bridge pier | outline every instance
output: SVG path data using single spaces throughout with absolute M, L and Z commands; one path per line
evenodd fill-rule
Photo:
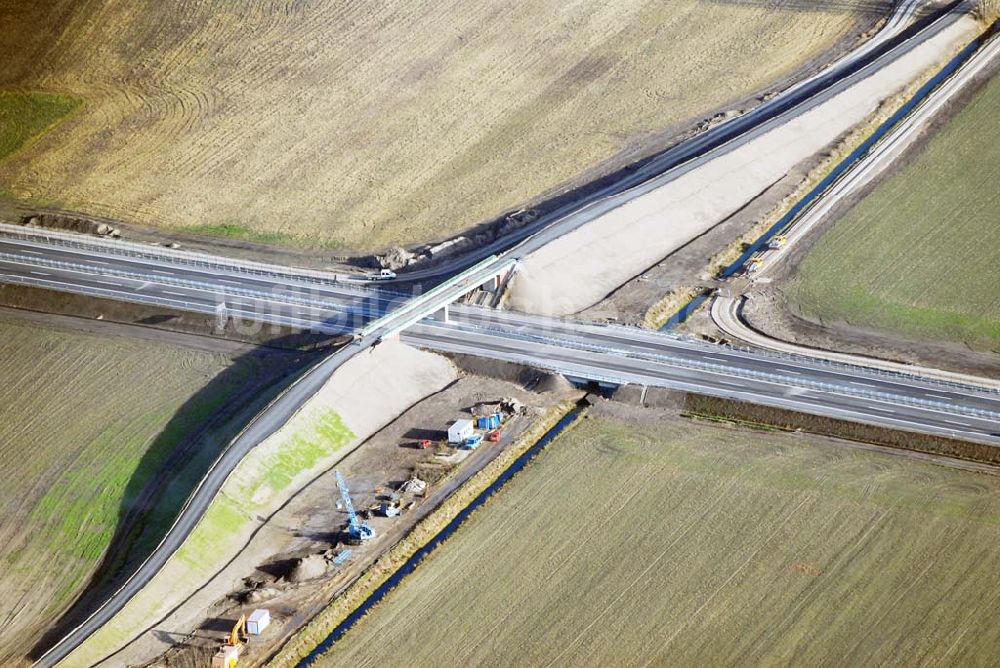
M 449 310 L 449 304 L 445 304 L 442 308 L 437 311 L 433 313 L 431 317 L 435 320 L 445 323 L 450 323 Z

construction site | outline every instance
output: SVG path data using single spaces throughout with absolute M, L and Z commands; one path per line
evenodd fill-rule
M 511 447 L 520 447 L 533 424 L 545 422 L 568 401 L 574 401 L 582 392 L 541 374 L 522 369 L 522 382 L 511 382 L 462 371 L 449 387 L 414 405 L 335 466 L 312 480 L 267 522 L 267 531 L 256 534 L 235 559 L 214 577 L 200 593 L 110 660 L 133 661 L 164 652 L 158 658 L 141 661 L 152 666 L 206 666 L 261 665 L 282 647 L 295 631 L 361 579 L 393 570 L 399 559 L 390 552 L 447 499 L 456 500 L 455 491 Z M 265 626 L 253 626 L 253 614 L 268 616 Z M 194 633 L 171 633 L 173 628 L 195 628 Z

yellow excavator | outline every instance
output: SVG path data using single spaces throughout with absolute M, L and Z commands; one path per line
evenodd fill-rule
M 247 624 L 246 615 L 241 615 L 233 627 L 226 642 L 218 652 L 213 656 L 212 663 L 212 668 L 235 668 L 238 664 L 239 656 L 243 649 L 244 645 L 248 640 Z

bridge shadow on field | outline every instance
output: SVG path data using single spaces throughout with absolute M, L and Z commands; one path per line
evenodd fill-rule
M 138 567 L 158 545 L 190 495 L 213 463 L 243 427 L 279 393 L 341 343 L 340 338 L 322 334 L 290 333 L 285 332 L 232 359 L 232 363 L 186 401 L 174 414 L 143 455 L 130 480 L 120 503 L 118 523 L 102 561 L 77 598 L 31 649 L 29 658 L 36 659 L 93 613 Z

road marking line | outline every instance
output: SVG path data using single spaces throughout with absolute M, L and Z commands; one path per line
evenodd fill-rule
M 49 276 L 52 274 L 48 273 L 35 271 L 29 271 L 30 274 L 41 276 Z
M 946 396 L 929 392 L 923 392 L 922 394 L 925 396 L 932 397 L 940 399 L 948 400 L 952 400 L 954 398 Z
M 866 383 L 855 381 L 848 381 L 850 384 L 862 386 L 875 388 L 877 385 Z
M 219 281 L 220 282 L 238 286 L 243 284 L 240 282 L 231 280 L 223 279 L 220 278 Z
M 93 264 L 108 265 L 111 263 L 103 261 L 92 259 L 90 261 Z
M 960 422 L 952 420 L 942 418 L 942 421 L 947 423 L 964 427 L 969 427 L 972 426 L 965 422 Z
M 164 290 L 163 293 L 175 296 L 186 297 L 188 297 L 188 295 L 181 293 L 170 291 Z
M 719 357 L 711 355 L 702 355 L 702 357 L 719 361 L 727 362 L 731 362 L 731 360 L 726 358 Z
M 21 248 L 22 252 L 31 254 L 36 255 L 45 255 L 41 252 L 27 249 L 22 249 Z
M 151 272 L 157 273 L 165 275 L 173 275 L 172 272 L 165 271 L 156 269 L 150 269 Z
M 106 285 L 110 285 L 118 287 L 122 287 L 122 284 L 115 282 L 97 280 L 94 282 L 100 283 Z

